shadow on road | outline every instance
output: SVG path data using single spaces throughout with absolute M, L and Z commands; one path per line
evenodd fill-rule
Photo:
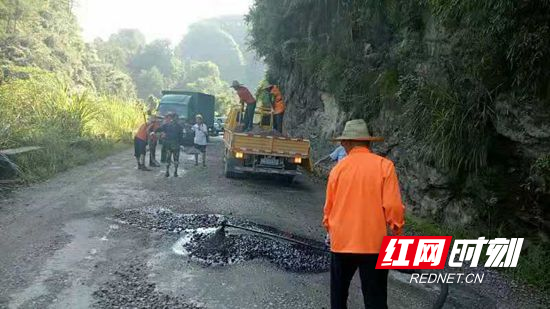
M 265 187 L 267 189 L 273 188 L 274 189 L 283 187 L 293 191 L 309 192 L 313 190 L 307 182 L 306 176 L 301 175 L 296 177 L 293 182 L 290 183 L 283 178 L 276 175 L 266 175 L 248 174 L 244 174 L 246 175 L 241 175 L 234 179 L 239 182 L 241 182 L 252 185 L 257 186 Z

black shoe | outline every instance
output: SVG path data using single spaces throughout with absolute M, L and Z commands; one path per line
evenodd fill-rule
M 174 173 L 173 177 L 178 177 L 178 173 L 176 173 L 178 172 Z
M 160 164 L 159 164 L 155 162 L 150 162 L 149 165 L 151 167 L 160 167 Z
M 169 177 L 170 176 L 169 172 L 166 172 L 165 175 L 165 177 Z
M 141 168 L 142 171 L 151 171 L 151 169 L 147 168 L 144 164 Z

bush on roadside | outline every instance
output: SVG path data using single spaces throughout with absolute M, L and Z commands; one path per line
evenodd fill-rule
M 138 102 L 126 102 L 119 98 L 97 97 L 85 91 L 79 92 L 60 76 L 37 69 L 17 68 L 28 73 L 30 78 L 10 80 L 0 85 L 0 149 L 13 148 L 25 146 L 40 146 L 44 148 L 34 153 L 19 155 L 16 162 L 21 168 L 23 179 L 30 180 L 40 179 L 67 168 L 107 154 L 112 150 L 115 143 L 131 141 L 132 132 L 143 119 L 143 107 Z

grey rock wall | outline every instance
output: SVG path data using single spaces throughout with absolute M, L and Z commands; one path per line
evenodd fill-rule
M 479 222 L 480 215 L 485 216 L 514 201 L 523 201 L 522 183 L 528 175 L 528 169 L 534 159 L 549 153 L 550 117 L 544 106 L 525 106 L 518 103 L 513 104 L 508 101 L 503 101 L 496 104 L 495 134 L 505 141 L 501 153 L 507 161 L 494 168 L 494 173 L 503 173 L 499 177 L 510 178 L 508 183 L 515 188 L 508 188 L 512 194 L 504 197 L 500 189 L 492 186 L 491 182 L 480 176 L 459 182 L 450 174 L 438 169 L 423 161 L 418 150 L 419 142 L 411 139 L 400 127 L 399 111 L 383 110 L 378 118 L 371 122 L 371 130 L 376 134 L 381 134 L 386 138 L 385 142 L 373 145 L 374 151 L 389 158 L 395 162 L 398 172 L 404 201 L 408 211 L 420 216 L 433 219 L 444 224 L 463 228 Z M 346 120 L 350 120 L 350 115 L 340 109 L 337 100 L 331 93 L 317 89 L 315 81 L 290 70 L 278 68 L 281 75 L 280 83 L 288 106 L 285 117 L 285 130 L 291 135 L 311 139 L 313 155 L 315 160 L 328 154 L 336 146 L 330 139 L 342 132 Z M 324 165 L 317 168 L 317 173 L 326 177 L 332 165 Z M 495 229 L 508 224 L 507 222 L 491 222 L 491 228 Z M 510 221 L 517 221 L 516 217 L 510 215 Z M 541 224 L 548 224 L 541 218 Z M 530 216 L 526 216 L 526 220 L 531 220 Z

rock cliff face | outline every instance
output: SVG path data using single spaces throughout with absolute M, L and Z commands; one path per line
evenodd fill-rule
M 548 198 L 548 184 L 538 183 L 537 189 L 528 187 L 532 179 L 532 163 L 550 152 L 550 114 L 545 106 L 527 106 L 503 101 L 496 104 L 496 112 L 497 116 L 493 124 L 495 139 L 499 145 L 495 146 L 494 153 L 490 158 L 495 163 L 486 168 L 496 175 L 471 176 L 465 181 L 457 179 L 455 175 L 439 169 L 421 158 L 420 143 L 401 130 L 399 114 L 391 110 L 382 110 L 378 118 L 371 119 L 370 126 L 372 131 L 382 135 L 386 138 L 386 142 L 373 145 L 374 151 L 393 160 L 398 170 L 404 200 L 409 211 L 421 216 L 430 218 L 451 226 L 462 227 L 481 223 L 477 219 L 493 216 L 501 210 L 506 212 L 495 216 L 509 221 L 487 222 L 494 230 L 510 224 L 517 226 L 523 220 L 526 225 L 539 229 L 543 239 L 549 224 L 542 211 L 548 206 L 544 199 Z M 302 77 L 300 73 L 295 73 L 290 70 L 281 75 L 279 80 L 288 104 L 284 129 L 291 135 L 309 138 L 312 143 L 313 155 L 318 158 L 328 154 L 336 145 L 330 141 L 342 131 L 346 121 L 352 118 L 352 114 L 341 109 L 334 95 L 316 87 L 315 81 Z M 329 170 L 325 169 L 320 172 L 326 176 Z
M 538 240 L 548 241 L 550 184 L 550 72 L 539 67 L 550 65 L 550 29 L 542 21 L 550 17 L 550 5 L 537 1 L 527 3 L 493 0 L 481 3 L 465 0 L 455 7 L 440 1 L 314 1 L 303 0 L 275 3 L 265 0 L 257 0 L 248 17 L 252 33 L 251 45 L 267 61 L 269 82 L 280 84 L 287 104 L 285 128 L 290 134 L 311 138 L 314 156 L 325 156 L 334 146 L 329 139 L 340 133 L 346 121 L 352 118 L 365 118 L 373 132 L 386 137 L 386 142 L 374 145 L 374 151 L 390 158 L 396 163 L 408 211 L 462 229 L 474 227 L 489 237 L 503 234 L 503 230 L 511 234 L 519 229 L 537 232 Z

